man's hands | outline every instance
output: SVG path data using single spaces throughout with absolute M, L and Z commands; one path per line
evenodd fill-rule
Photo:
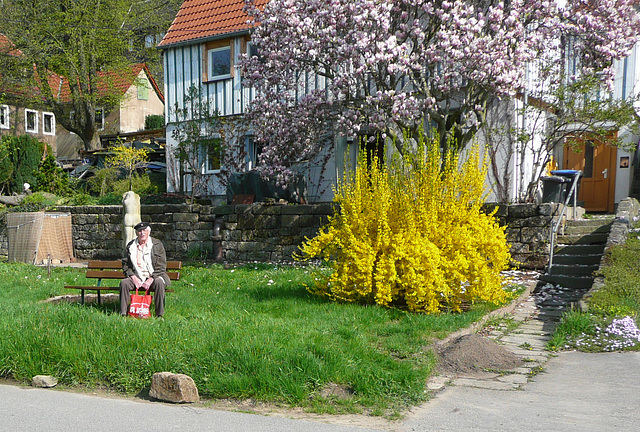
M 153 277 L 151 277 L 147 278 L 143 283 L 136 275 L 132 275 L 131 278 L 136 288 L 137 289 L 141 289 L 148 290 L 153 282 L 154 281 Z
M 153 279 L 154 278 L 150 277 L 149 278 L 148 277 L 144 283 L 142 283 L 141 288 L 143 288 L 145 291 L 149 289 L 150 285 L 153 283 Z

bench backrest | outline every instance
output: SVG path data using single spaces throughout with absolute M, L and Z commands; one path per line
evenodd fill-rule
M 122 271 L 122 261 L 120 260 L 107 261 L 99 260 L 90 260 L 88 263 L 88 268 L 86 274 L 86 278 L 103 279 L 123 279 L 124 275 Z M 182 261 L 167 261 L 167 272 L 171 280 L 180 280 L 180 270 L 182 266 Z

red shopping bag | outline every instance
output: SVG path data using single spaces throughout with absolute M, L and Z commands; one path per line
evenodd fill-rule
M 150 318 L 150 307 L 152 299 L 152 296 L 150 295 L 148 290 L 146 290 L 145 295 L 138 295 L 138 289 L 136 289 L 136 294 L 131 294 L 131 302 L 128 315 L 137 318 Z

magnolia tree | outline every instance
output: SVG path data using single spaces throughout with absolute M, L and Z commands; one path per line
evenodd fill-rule
M 425 124 L 435 127 L 444 148 L 452 144 L 464 149 L 485 121 L 489 101 L 514 97 L 526 91 L 528 65 L 538 60 L 539 81 L 550 85 L 567 79 L 563 74 L 566 58 L 576 58 L 575 74 L 599 76 L 609 84 L 613 75 L 612 60 L 626 55 L 635 42 L 638 28 L 637 0 L 569 0 L 565 2 L 534 0 L 493 1 L 371 0 L 271 0 L 261 11 L 249 0 L 247 9 L 258 24 L 251 38 L 260 55 L 244 57 L 245 83 L 258 90 L 250 115 L 254 122 L 257 138 L 266 144 L 260 158 L 270 174 L 285 178 L 288 168 L 301 160 L 313 158 L 335 133 L 353 136 L 374 131 L 394 142 L 400 152 L 411 150 L 411 140 L 405 138 Z

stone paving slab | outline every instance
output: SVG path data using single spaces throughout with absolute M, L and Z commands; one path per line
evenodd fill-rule
M 518 389 L 519 385 L 492 380 L 485 380 L 469 378 L 458 378 L 453 380 L 451 384 L 455 386 L 460 386 L 480 388 L 486 389 L 497 390 L 513 390 Z

